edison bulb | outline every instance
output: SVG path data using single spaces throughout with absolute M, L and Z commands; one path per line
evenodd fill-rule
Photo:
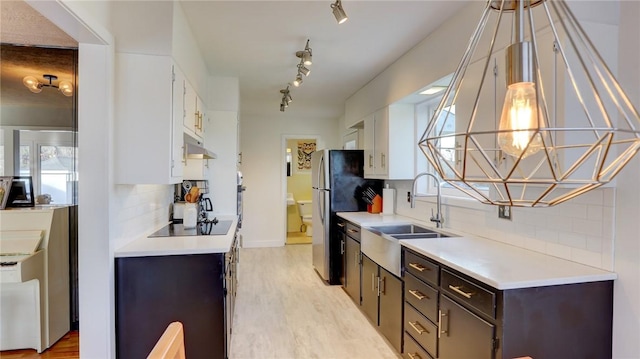
M 530 82 L 521 82 L 509 85 L 505 99 L 499 127 L 499 131 L 506 131 L 498 133 L 498 143 L 501 149 L 506 153 L 514 157 L 520 157 L 525 158 L 538 152 L 543 146 L 541 136 L 537 132 L 539 127 L 535 84 Z

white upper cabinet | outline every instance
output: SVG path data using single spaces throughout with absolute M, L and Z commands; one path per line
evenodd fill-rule
M 184 109 L 185 107 L 184 116 L 184 132 L 201 142 L 203 134 L 203 123 L 201 110 L 204 104 L 188 80 L 186 80 L 185 82 Z
M 115 121 L 114 132 L 117 145 L 115 149 L 115 182 L 121 184 L 172 184 L 182 181 L 182 152 L 183 142 L 182 117 L 174 117 L 181 112 L 182 102 L 180 79 L 181 75 L 170 56 L 161 56 L 121 53 L 116 53 L 115 88 Z
M 412 179 L 414 175 L 414 160 L 417 143 L 414 139 L 414 104 L 394 104 L 375 112 L 364 119 L 364 172 L 366 178 L 391 179 Z

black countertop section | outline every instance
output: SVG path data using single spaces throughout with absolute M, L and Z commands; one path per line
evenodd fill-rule
M 195 228 L 188 229 L 184 228 L 183 224 L 179 223 L 170 224 L 148 236 L 151 237 L 191 236 L 212 235 L 226 235 L 230 228 L 233 221 L 231 220 L 221 220 L 214 224 L 213 222 L 205 223 L 198 223 Z

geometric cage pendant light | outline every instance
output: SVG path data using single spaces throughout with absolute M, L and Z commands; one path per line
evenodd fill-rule
M 486 204 L 532 207 L 547 207 L 561 203 L 610 182 L 640 149 L 640 116 L 566 3 L 562 0 L 489 0 L 473 35 L 444 95 L 418 144 L 429 162 L 447 183 Z M 610 41 L 606 33 L 595 31 L 594 35 Z

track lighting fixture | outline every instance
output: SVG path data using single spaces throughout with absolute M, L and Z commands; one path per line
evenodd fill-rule
M 296 76 L 295 80 L 291 83 L 296 87 L 298 87 L 302 84 L 303 80 L 301 74 L 301 72 L 299 71 Z
M 23 78 L 23 83 L 31 92 L 36 93 L 40 93 L 43 87 L 49 87 L 58 89 L 63 95 L 69 97 L 73 95 L 73 86 L 70 82 L 66 81 L 60 81 L 58 85 L 54 85 L 53 81 L 58 79 L 58 77 L 54 75 L 48 74 L 44 74 L 43 77 L 48 80 L 48 83 L 43 83 L 33 76 L 27 76 Z
M 300 63 L 300 64 L 296 65 L 298 66 L 298 72 L 301 73 L 306 76 L 309 76 L 311 70 L 304 66 L 302 59 Z
M 336 0 L 336 2 L 332 4 L 331 5 L 332 10 L 338 24 L 342 24 L 348 20 L 348 17 L 342 6 L 341 1 L 342 0 Z
M 290 93 L 289 87 L 288 85 L 285 89 L 281 89 L 280 91 L 283 95 L 280 105 L 280 112 L 284 112 L 287 107 L 288 107 L 289 103 L 293 101 L 291 96 Z
M 297 57 L 302 59 L 303 64 L 308 66 L 313 64 L 312 63 L 312 50 L 309 46 L 309 38 L 306 43 L 305 49 L 301 51 L 297 51 L 296 54 Z

